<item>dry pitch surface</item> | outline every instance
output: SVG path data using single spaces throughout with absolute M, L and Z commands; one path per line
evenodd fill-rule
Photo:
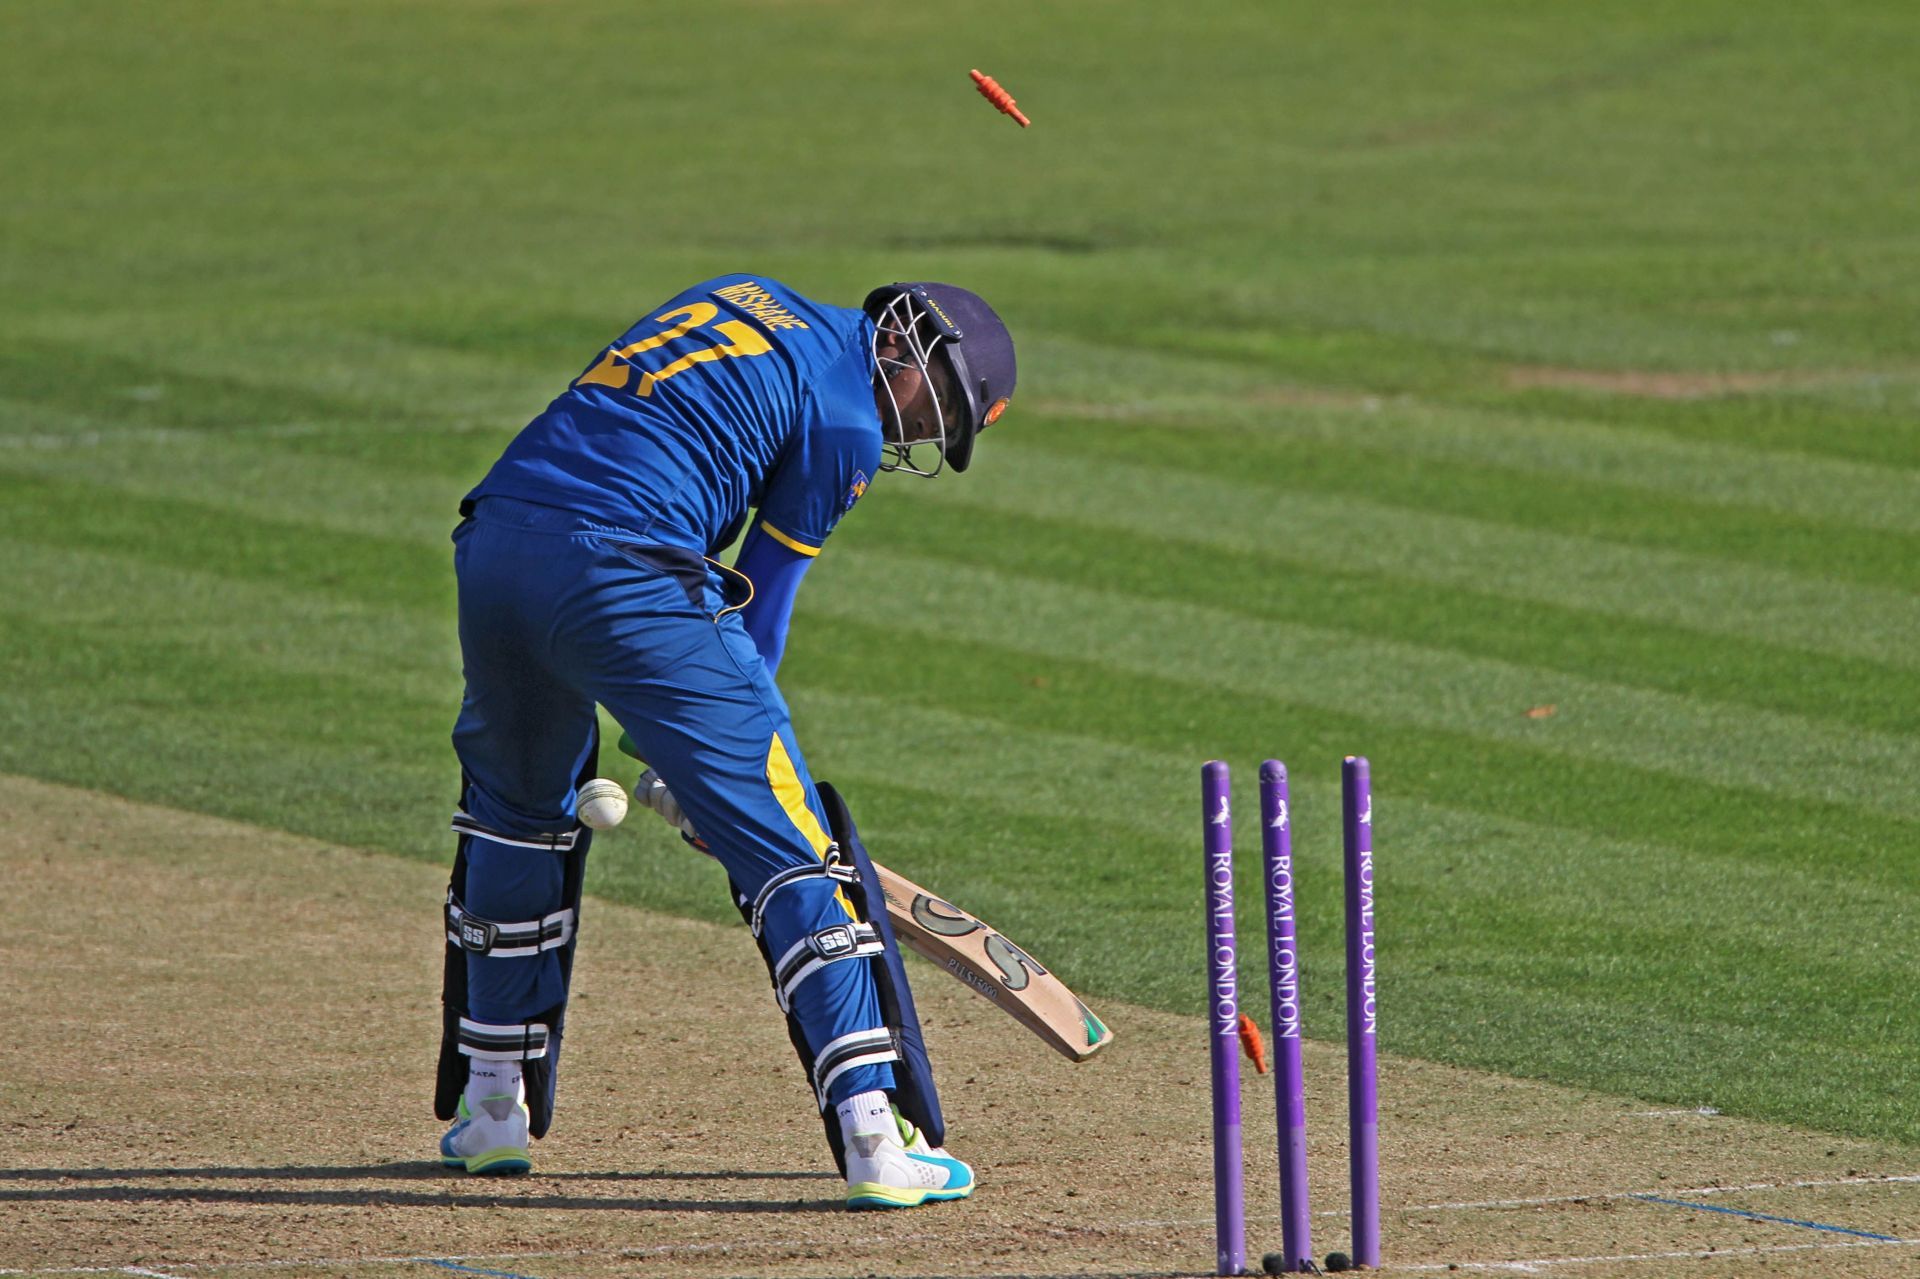
M 956 1149 L 981 1171 L 975 1200 L 900 1214 L 848 1216 L 757 956 L 743 932 L 589 902 L 559 1117 L 530 1178 L 471 1180 L 438 1168 L 430 1107 L 443 873 L 421 865 L 29 781 L 0 778 L 1 971 L 8 1045 L 0 1177 L 0 1270 L 36 1276 L 102 1269 L 185 1278 L 478 1274 L 516 1276 L 1205 1273 L 1212 1258 L 1205 1037 L 1198 1021 L 1104 1001 L 1119 1039 L 1099 1060 L 1072 1067 L 954 984 L 915 963 Z M 1920 1152 L 1639 1103 L 1386 1057 L 1381 1075 L 1383 1195 L 1389 1269 L 1567 1275 L 1902 1275 L 1920 1271 Z M 1341 1053 L 1313 1043 L 1308 1056 L 1317 1251 L 1344 1246 Z M 1249 1071 L 1246 1086 L 1250 1254 L 1277 1247 L 1269 1088 Z

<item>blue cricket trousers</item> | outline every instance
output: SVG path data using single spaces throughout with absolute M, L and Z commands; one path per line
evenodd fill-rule
M 467 779 L 465 810 L 482 828 L 519 838 L 567 832 L 575 826 L 574 782 L 592 744 L 597 703 L 606 707 L 667 784 L 740 893 L 751 899 L 779 872 L 821 865 L 829 840 L 811 778 L 792 734 L 788 709 L 743 624 L 720 571 L 690 550 L 636 542 L 633 535 L 554 508 L 491 496 L 454 533 L 465 694 L 452 740 Z M 883 1026 L 869 958 L 820 964 L 787 995 L 814 1062 L 823 1107 L 862 1091 L 892 1088 L 891 1050 L 870 1047 Z M 483 919 L 532 921 L 562 907 L 562 858 L 539 848 L 470 838 L 465 906 Z M 527 957 L 468 956 L 469 1016 L 480 1022 L 514 1025 L 566 998 L 558 955 L 549 951 Z M 832 879 L 807 874 L 776 888 L 765 903 L 763 939 L 775 960 L 805 948 L 809 937 L 847 924 L 854 916 Z

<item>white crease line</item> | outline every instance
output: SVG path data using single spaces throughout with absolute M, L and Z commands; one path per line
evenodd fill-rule
M 1871 1247 L 1920 1247 L 1920 1238 L 1887 1240 L 1868 1240 L 1727 1248 L 1648 1253 L 1545 1258 L 1491 1262 L 1422 1263 L 1418 1264 L 1388 1263 L 1390 1269 L 1414 1272 L 1477 1271 L 1520 1273 L 1537 1273 L 1554 1267 L 1690 1260 L 1715 1260 L 1723 1258 Z
M 145 1279 L 178 1279 L 178 1277 L 156 1270 L 131 1265 L 119 1268 L 122 1273 L 137 1276 L 141 1276 Z
M 1869 1185 L 1920 1184 L 1920 1173 L 1831 1179 L 1808 1179 L 1777 1183 L 1754 1183 L 1679 1189 L 1661 1188 L 1650 1190 L 1598 1192 L 1543 1197 L 1436 1203 L 1399 1206 L 1383 1205 L 1383 1212 L 1392 1214 L 1544 1207 L 1566 1204 L 1640 1200 L 1650 1194 L 1672 1197 L 1705 1197 L 1725 1194 Z M 1149 1219 L 1106 1224 L 1100 1228 L 1122 1230 L 1201 1226 L 1213 1223 L 1211 1218 Z M 1325 1209 L 1314 1212 L 1313 1217 L 1342 1218 L 1351 1215 L 1348 1209 Z
M 1660 1110 L 1652 1110 L 1632 1113 L 1632 1117 L 1717 1117 L 1722 1114 L 1717 1108 L 1706 1106 L 1692 1108 Z
M 1808 1179 L 1777 1183 L 1753 1183 L 1729 1186 L 1712 1186 L 1681 1189 L 1656 1188 L 1652 1190 L 1603 1192 L 1531 1198 L 1412 1205 L 1390 1210 L 1400 1212 L 1425 1212 L 1536 1207 L 1570 1203 L 1610 1201 L 1635 1198 L 1648 1194 L 1658 1194 L 1673 1197 L 1699 1197 L 1728 1194 L 1797 1189 L 1815 1189 L 1867 1185 L 1920 1183 L 1920 1173 L 1831 1179 Z M 1315 1215 L 1345 1216 L 1345 1211 L 1333 1210 Z

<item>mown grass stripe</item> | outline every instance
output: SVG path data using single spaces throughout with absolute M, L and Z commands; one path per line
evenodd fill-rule
M 1222 454 L 1237 460 L 1237 483 L 1280 493 L 1309 489 L 1321 499 L 1344 497 L 1430 515 L 1453 516 L 1535 532 L 1560 534 L 1618 546 L 1666 550 L 1831 580 L 1912 591 L 1920 586 L 1920 534 L 1836 525 L 1749 507 L 1688 501 L 1620 486 L 1484 464 L 1473 465 L 1325 444 L 1301 444 L 1258 429 L 1200 434 L 1138 427 L 1112 433 L 1102 455 L 1202 476 L 1217 475 Z
M 299 653 L 292 662 L 273 652 L 245 652 L 178 639 L 70 626 L 14 616 L 5 630 L 12 668 L 38 690 L 85 693 L 103 671 L 111 671 L 118 694 L 129 704 L 168 715 L 185 731 L 216 741 L 222 729 L 277 743 L 295 759 L 302 750 L 337 745 L 373 758 L 386 751 L 400 757 L 437 739 L 444 745 L 459 705 L 458 669 L 443 677 L 439 688 L 400 689 L 390 680 L 360 682 L 339 670 L 317 669 Z
M 845 554 L 836 574 L 823 573 L 800 606 L 803 612 L 921 636 L 920 646 L 940 636 L 996 645 L 1035 657 L 1069 659 L 1148 679 L 1282 699 L 1292 706 L 1350 711 L 1381 723 L 1455 733 L 1469 739 L 1510 744 L 1538 755 L 1557 754 L 1786 797 L 1865 806 L 1890 814 L 1920 816 L 1911 780 L 1920 774 L 1920 740 L 1637 689 L 1394 641 L 1332 632 L 1300 621 L 1257 620 L 1203 605 L 1157 601 L 940 563 L 932 569 L 915 557 L 865 550 Z M 963 619 L 928 606 L 935 595 L 969 600 Z M 1546 703 L 1558 707 L 1552 718 L 1530 719 L 1526 711 Z M 933 590 L 902 590 L 900 582 L 935 582 Z
M 364 422 L 377 411 L 373 402 L 287 381 L 272 382 L 230 374 L 189 371 L 181 363 L 146 361 L 96 337 L 85 341 L 62 341 L 33 338 L 18 339 L 0 346 L 0 434 L 42 429 L 55 418 L 107 429 L 172 428 L 215 432 L 248 423 L 282 423 L 297 420 Z
M 1913 474 L 1920 471 L 1920 399 L 1911 371 L 1878 378 L 1870 368 L 1850 387 L 1830 387 L 1811 393 L 1785 391 L 1689 400 L 1662 400 L 1649 397 L 1541 390 L 1504 394 L 1485 392 L 1455 397 L 1462 408 L 1505 413 L 1514 409 L 1570 418 L 1635 437 L 1659 434 L 1678 441 L 1771 453 L 1793 462 L 1805 458 L 1864 464 Z
M 1231 480 L 1082 456 L 1070 458 L 1024 445 L 969 483 L 927 487 L 923 500 L 953 503 L 981 511 L 1046 509 L 1089 528 L 1139 532 L 1187 545 L 1249 551 L 1283 544 L 1294 555 L 1345 567 L 1618 616 L 1671 624 L 1904 667 L 1920 667 L 1920 595 L 1819 579 L 1672 551 L 1638 548 L 1385 505 L 1365 498 L 1273 491 Z
M 1061 876 L 1061 887 L 1124 888 L 1146 878 L 1148 904 L 1164 901 L 1160 886 L 1183 886 L 1198 870 L 1179 857 L 1156 856 L 1134 866 L 1087 860 L 1086 848 L 1129 837 L 1198 850 L 1198 773 L 1204 753 L 1187 744 L 1188 737 L 1211 739 L 1233 760 L 1254 762 L 1279 748 L 1243 740 L 1269 731 L 1268 707 L 1255 705 L 1242 717 L 1208 718 L 1209 704 L 1197 704 L 1191 725 L 1138 735 L 1115 734 L 1113 716 L 1031 715 L 1008 709 L 994 652 L 967 648 L 983 658 L 984 694 L 961 706 L 927 694 L 906 699 L 859 685 L 857 656 L 807 681 L 792 698 L 812 761 L 824 777 L 850 777 L 915 798 L 862 821 L 863 834 L 925 840 L 929 850 L 999 891 L 1027 893 L 1032 874 Z M 1675 862 L 1676 847 L 1641 833 L 1574 832 L 1582 857 L 1543 856 L 1559 826 L 1510 813 L 1492 790 L 1481 795 L 1444 785 L 1423 787 L 1416 773 L 1430 761 L 1415 756 L 1393 774 L 1394 820 L 1420 836 L 1395 872 L 1454 898 L 1455 910 L 1526 911 L 1536 899 L 1516 900 L 1482 841 L 1489 836 L 1512 841 L 1512 854 L 1532 859 L 1525 880 L 1541 904 L 1564 917 L 1563 935 L 1608 932 L 1617 921 L 1594 909 L 1591 879 L 1614 874 L 1619 861 Z M 1634 923 L 1683 925 L 1720 938 L 1746 934 L 1754 949 L 1781 958 L 1778 928 L 1824 943 L 1792 959 L 1818 967 L 1847 955 L 1855 977 L 1888 961 L 1883 938 L 1862 933 L 1835 936 L 1801 907 L 1806 894 L 1818 894 L 1840 913 L 1870 911 L 1887 904 L 1895 930 L 1920 930 L 1920 879 L 1879 887 L 1838 875 L 1815 859 L 1773 866 L 1731 847 L 1701 850 L 1682 873 L 1719 886 L 1703 898 L 1668 893 L 1655 876 L 1622 882 L 1614 889 Z M 1288 756 L 1298 782 L 1304 873 L 1338 878 L 1338 753 L 1306 749 Z M 986 803 L 1000 836 L 1042 854 L 1008 858 L 989 841 L 955 843 L 923 798 L 943 794 L 971 809 Z M 1035 821 L 1083 829 L 1086 839 L 1025 839 L 1020 828 Z M 1642 953 L 1630 947 L 1580 956 L 1582 969 L 1595 973 Z M 1708 976 L 1735 976 L 1753 956 L 1722 952 L 1702 967 Z M 864 728 L 882 714 L 898 714 L 898 734 L 884 738 Z M 901 759 L 943 761 L 922 779 Z M 1459 931 L 1444 920 L 1433 942 Z M 1241 854 L 1257 859 L 1257 844 L 1246 843 Z M 1058 686 L 1032 693 L 1050 702 Z M 938 873 L 938 860 L 921 864 L 930 876 Z
M 848 548 L 906 546 L 917 556 L 1029 578 L 1096 577 L 1107 590 L 1136 597 L 1178 603 L 1196 600 L 1248 619 L 1310 623 L 1329 632 L 1414 644 L 1625 686 L 1774 711 L 1911 737 L 1920 733 L 1920 696 L 1889 695 L 1913 679 L 1863 659 L 1821 656 L 1752 639 L 1714 635 L 1656 622 L 1604 617 L 1589 610 L 1429 584 L 1295 555 L 1286 544 L 1241 551 L 1177 544 L 1147 533 L 1090 528 L 1038 512 L 995 512 L 992 536 L 982 536 L 978 514 L 958 505 L 905 502 L 863 510 L 864 521 L 839 535 Z
M 1243 328 L 1196 338 L 1190 329 L 1123 328 L 1094 338 L 1083 332 L 1045 331 L 1034 352 L 1045 371 L 1039 396 L 1022 401 L 1025 430 L 1042 430 L 1027 417 L 1037 405 L 1044 413 L 1092 421 L 1167 420 L 1197 425 L 1318 418 L 1324 423 L 1392 409 L 1440 422 L 1457 413 L 1471 437 L 1480 423 L 1497 436 L 1510 424 L 1561 424 L 1573 434 L 1567 442 L 1605 474 L 1608 455 L 1658 449 L 1692 471 L 1708 492 L 1752 491 L 1741 479 L 1812 464 L 1816 489 L 1843 499 L 1844 489 L 1831 483 L 1859 467 L 1883 477 L 1869 489 L 1881 493 L 1888 477 L 1913 475 L 1920 464 L 1920 382 L 1911 368 L 1881 364 L 1770 389 L 1686 398 L 1544 387 L 1512 388 L 1505 378 L 1512 363 L 1460 345 L 1373 328 L 1337 327 L 1327 320 L 1278 329 L 1275 317 L 1264 316 L 1250 345 Z M 1598 352 L 1585 367 L 1599 376 L 1674 373 L 1668 368 L 1634 368 L 1617 353 Z M 1469 438 L 1459 443 L 1429 441 L 1409 430 L 1403 444 L 1416 451 L 1462 449 L 1468 457 L 1491 448 Z M 1148 302 L 1162 312 L 1176 310 L 1195 285 L 1189 273 Z M 1565 461 L 1553 426 L 1546 426 L 1542 446 Z M 1715 476 L 1709 454 L 1733 460 L 1727 476 Z M 1657 479 L 1630 465 L 1624 469 L 1658 486 Z M 1700 371 L 1710 378 L 1719 366 L 1704 358 Z M 1078 280 L 1057 285 L 1085 289 L 1091 282 Z
M 1443 478 L 1482 469 L 1507 481 L 1499 489 L 1472 497 L 1528 510 L 1543 504 L 1539 494 L 1587 494 L 1587 506 L 1618 505 L 1620 489 L 1658 499 L 1665 513 L 1687 512 L 1692 524 L 1717 516 L 1736 529 L 1739 511 L 1774 515 L 1788 528 L 1811 524 L 1920 534 L 1920 472 L 1809 456 L 1796 457 L 1605 428 L 1576 418 L 1461 409 L 1417 399 L 1349 397 L 1349 403 L 1316 404 L 1311 389 L 1295 393 L 1301 402 L 1290 406 L 1284 389 L 1269 391 L 1266 407 L 1256 407 L 1258 393 L 1218 403 L 1226 412 L 1160 426 L 1148 418 L 1103 429 L 1101 456 L 1176 463 L 1190 470 L 1215 471 L 1223 457 L 1241 465 L 1240 478 L 1286 487 L 1327 481 L 1329 457 L 1347 457 L 1365 479 L 1377 480 L 1383 468 L 1433 467 Z
M 313 590 L 293 589 L 274 581 L 227 578 L 205 571 L 152 564 L 133 556 L 0 539 L 10 584 L 24 603 L 3 613 L 8 661 L 46 670 L 49 678 L 91 684 L 102 697 L 146 695 L 122 687 L 150 668 L 149 653 L 168 646 L 207 664 L 197 687 L 215 702 L 235 683 L 216 674 L 222 661 L 240 670 L 252 663 L 329 681 L 344 695 L 355 690 L 382 699 L 459 694 L 459 657 L 453 617 L 438 610 L 372 606 Z M 88 643 L 125 644 L 125 653 L 85 654 L 78 647 Z M 29 642 L 26 628 L 46 628 Z
M 107 552 L 142 562 L 215 575 L 237 581 L 267 582 L 370 605 L 438 609 L 451 622 L 454 599 L 451 546 L 242 513 L 185 499 L 106 490 L 81 480 L 0 471 L 0 537 L 23 543 Z
M 1263 756 L 1334 759 L 1353 752 L 1369 754 L 1378 770 L 1395 772 L 1404 791 L 1431 801 L 1604 836 L 1653 832 L 1690 858 L 1719 856 L 1780 867 L 1824 866 L 1837 882 L 1853 879 L 1891 889 L 1908 885 L 1920 871 L 1920 823 L 1843 804 L 1791 798 L 1755 790 L 1716 785 L 1630 765 L 1544 753 L 1528 745 L 1478 739 L 1464 732 L 1414 726 L 1375 716 L 1364 702 L 1314 704 L 1278 675 L 1265 688 L 1137 669 L 1116 681 L 1115 668 L 1092 660 L 1036 655 L 1030 645 L 948 636 L 937 650 L 970 673 L 965 685 L 910 684 L 894 693 L 902 703 L 956 710 L 1001 721 L 1006 740 L 1032 731 L 1077 732 L 1144 745 L 1191 759 Z M 912 632 L 841 618 L 819 617 L 813 647 L 794 653 L 796 690 L 850 692 L 870 686 L 873 653 L 924 651 L 928 641 Z
M 360 432 L 357 454 L 340 443 L 341 431 L 315 424 L 313 433 L 336 437 L 328 452 L 310 449 L 270 432 L 127 434 L 53 433 L 10 448 L 0 435 L 0 474 L 45 476 L 124 494 L 235 512 L 280 523 L 293 522 L 347 534 L 435 541 L 444 539 L 458 519 L 457 505 L 511 436 L 511 431 L 478 427 L 408 428 L 406 438 L 456 464 L 465 474 L 450 477 L 395 463 L 396 440 L 387 432 Z
M 446 824 L 457 799 L 457 771 L 446 735 L 451 715 L 396 714 L 375 691 L 356 702 L 353 686 L 257 673 L 233 679 L 231 667 L 163 656 L 146 676 L 132 680 L 125 700 L 103 701 L 96 683 L 38 683 L 0 705 L 0 770 L 76 785 L 87 776 L 112 775 L 116 794 L 242 820 L 349 845 L 433 858 L 447 856 Z M 394 736 L 377 746 L 362 736 L 360 710 Z M 112 662 L 129 654 L 126 646 L 89 646 L 88 656 Z M 195 676 L 204 679 L 197 703 L 190 692 Z

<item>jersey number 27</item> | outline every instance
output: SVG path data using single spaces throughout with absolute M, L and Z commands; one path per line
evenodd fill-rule
M 655 385 L 697 364 L 726 358 L 758 356 L 773 350 L 770 341 L 757 329 L 746 321 L 730 319 L 714 322 L 720 308 L 705 302 L 693 303 L 656 315 L 650 322 L 669 326 L 654 335 L 628 345 L 609 348 L 592 368 L 578 378 L 573 386 L 603 385 L 647 398 Z M 682 353 L 656 368 L 643 368 L 633 357 L 660 349 L 703 328 L 725 341 Z M 639 374 L 637 385 L 628 386 L 635 372 Z

